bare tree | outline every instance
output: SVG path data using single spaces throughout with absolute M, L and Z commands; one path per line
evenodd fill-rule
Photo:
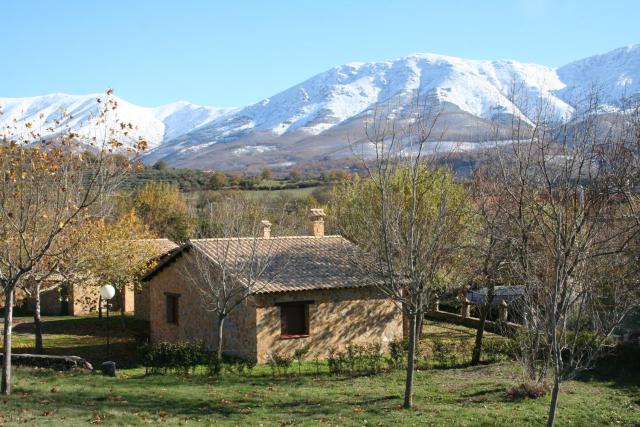
M 42 354 L 43 350 L 43 336 L 41 312 L 41 298 L 42 294 L 59 290 L 65 283 L 59 271 L 59 263 L 58 261 L 44 257 L 37 267 L 23 277 L 18 286 L 33 303 L 34 337 L 35 337 L 34 350 L 35 354 Z
M 274 246 L 274 239 L 270 238 L 270 223 L 265 220 L 265 211 L 263 205 L 242 197 L 231 196 L 210 205 L 209 229 L 214 230 L 215 238 L 193 240 L 187 243 L 190 250 L 181 275 L 201 294 L 203 307 L 215 315 L 215 330 L 217 335 L 215 359 L 212 368 L 218 373 L 222 363 L 224 328 L 226 318 L 252 295 L 260 290 L 276 277 L 278 272 L 283 266 L 284 260 L 276 260 L 277 256 Z
M 553 384 L 547 425 L 554 425 L 561 383 L 594 363 L 610 342 L 613 333 L 633 307 L 635 281 L 625 275 L 628 260 L 622 252 L 638 232 L 637 224 L 628 217 L 630 207 L 617 184 L 621 138 L 618 131 L 603 120 L 596 96 L 591 96 L 571 121 L 556 121 L 554 112 L 546 105 L 537 106 L 535 120 L 529 121 L 516 114 L 513 119 L 511 144 L 497 147 L 495 151 L 499 164 L 500 204 L 504 207 L 508 226 L 504 228 L 513 256 L 510 266 L 513 274 L 525 287 L 523 310 L 526 332 L 520 336 L 521 356 L 528 378 L 542 384 L 551 373 Z
M 120 177 L 131 165 L 126 158 L 113 154 L 124 146 L 118 138 L 122 133 L 128 133 L 132 125 L 119 122 L 114 116 L 117 102 L 109 90 L 105 99 L 97 100 L 100 106 L 97 116 L 91 120 L 95 126 L 92 135 L 81 135 L 70 128 L 52 137 L 44 137 L 45 130 L 44 115 L 39 118 L 40 124 L 30 121 L 17 121 L 10 128 L 4 128 L 0 146 L 0 169 L 3 174 L 0 185 L 0 281 L 5 297 L 3 344 L 4 348 L 1 392 L 10 395 L 11 341 L 14 290 L 21 280 L 27 275 L 47 256 L 55 256 L 54 251 L 64 250 L 63 230 L 81 224 L 84 216 L 97 207 L 118 183 Z M 130 152 L 133 156 L 146 145 L 144 141 L 138 140 L 133 142 Z M 58 121 L 71 123 L 71 116 L 63 111 Z M 92 153 L 81 153 L 88 148 Z
M 417 331 L 423 320 L 425 308 L 431 305 L 443 287 L 452 281 L 455 272 L 453 265 L 460 254 L 459 250 L 464 241 L 470 213 L 468 199 L 464 188 L 454 182 L 452 172 L 436 168 L 430 163 L 437 144 L 432 143 L 439 136 L 434 134 L 439 115 L 430 104 L 417 101 L 416 108 L 404 114 L 396 110 L 376 111 L 372 113 L 366 127 L 367 142 L 362 149 L 362 164 L 367 173 L 365 178 L 348 182 L 338 188 L 334 196 L 334 219 L 341 233 L 353 242 L 372 260 L 372 264 L 364 263 L 360 253 L 354 263 L 354 267 L 373 268 L 384 278 L 379 287 L 384 294 L 395 301 L 408 321 L 408 349 L 404 408 L 411 408 L 412 401 Z M 365 150 L 373 150 L 373 160 L 369 159 Z
M 505 232 L 505 214 L 504 207 L 500 202 L 500 189 L 491 168 L 481 168 L 474 171 L 472 185 L 475 219 L 471 228 L 473 230 L 471 243 L 467 249 L 468 256 L 466 265 L 474 287 L 486 290 L 486 296 L 479 308 L 479 319 L 471 361 L 471 365 L 476 365 L 480 363 L 482 351 L 482 345 L 486 322 L 496 295 L 496 286 L 509 281 L 508 274 L 509 255 Z

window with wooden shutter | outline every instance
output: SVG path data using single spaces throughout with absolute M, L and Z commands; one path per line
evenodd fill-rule
M 178 324 L 179 304 L 179 295 L 175 294 L 166 294 L 166 319 L 167 323 Z
M 304 337 L 309 335 L 309 327 L 308 310 L 309 304 L 305 302 L 298 303 L 286 303 L 280 304 L 281 326 L 281 338 L 289 338 Z

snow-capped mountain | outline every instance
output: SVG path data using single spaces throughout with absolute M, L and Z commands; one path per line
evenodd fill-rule
M 566 86 L 556 94 L 561 98 L 575 104 L 583 102 L 585 97 L 590 95 L 595 88 L 602 102 L 615 108 L 621 100 L 640 95 L 640 43 L 616 49 L 607 53 L 593 56 L 570 63 L 556 70 L 559 78 Z
M 69 128 L 82 135 L 90 135 L 96 131 L 96 117 L 102 105 L 97 99 L 106 100 L 106 94 L 73 95 L 63 94 L 51 94 L 50 95 L 22 98 L 0 98 L 0 127 L 12 126 L 22 130 L 25 123 L 31 123 L 31 128 L 41 133 L 44 137 L 63 131 L 63 128 Z M 126 138 L 136 139 L 141 137 L 148 141 L 150 148 L 155 148 L 163 142 L 175 138 L 209 123 L 234 110 L 222 108 L 205 107 L 183 102 L 178 102 L 155 108 L 147 108 L 135 105 L 113 96 L 118 105 L 109 119 L 113 123 L 117 121 L 133 124 L 134 129 L 130 130 Z
M 207 168 L 242 169 L 251 166 L 287 166 L 303 160 L 328 159 L 350 155 L 347 140 L 356 142 L 363 139 L 363 121 L 367 113 L 375 109 L 392 107 L 398 115 L 410 110 L 418 98 L 435 101 L 443 112 L 441 122 L 445 140 L 469 143 L 465 147 L 473 147 L 489 129 L 491 121 L 507 119 L 513 115 L 528 119 L 534 113 L 521 105 L 534 106 L 544 102 L 553 108 L 558 118 L 570 118 L 583 100 L 595 88 L 600 90 L 602 102 L 615 109 L 623 99 L 640 95 L 640 46 L 635 45 L 594 56 L 557 68 L 508 60 L 484 61 L 432 54 L 415 54 L 397 60 L 369 63 L 352 63 L 332 68 L 286 90 L 252 105 L 236 109 L 225 109 L 196 106 L 185 101 L 150 109 L 120 101 L 119 111 L 124 120 L 138 125 L 137 131 L 155 147 L 144 158 L 149 164 L 162 159 L 173 165 Z M 34 117 L 42 113 L 49 119 L 63 108 L 80 120 L 90 112 L 89 106 L 96 96 L 49 95 L 45 97 L 0 99 L 0 125 L 14 118 Z M 515 104 L 511 102 L 514 85 L 527 102 Z

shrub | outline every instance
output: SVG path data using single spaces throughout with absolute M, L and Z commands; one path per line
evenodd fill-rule
M 382 370 L 383 355 L 381 350 L 382 348 L 379 343 L 363 344 L 353 344 L 347 345 L 344 352 L 340 352 L 333 349 L 329 351 L 327 360 L 330 372 L 335 374 L 348 373 L 352 374 L 359 373 L 376 373 Z
M 223 355 L 223 365 L 225 369 L 238 375 L 251 375 L 256 365 L 255 360 L 251 360 L 229 355 Z
M 483 340 L 482 351 L 485 359 L 491 362 L 514 359 L 517 355 L 517 345 L 515 341 L 511 339 L 501 338 L 486 338 Z
M 301 373 L 301 369 L 302 363 L 308 351 L 307 349 L 303 348 L 299 348 L 294 351 L 294 355 L 293 356 L 296 360 L 298 364 L 298 369 L 299 373 Z
M 397 369 L 403 367 L 403 361 L 405 357 L 406 353 L 406 346 L 403 340 L 394 340 L 389 343 L 389 355 L 388 364 L 392 367 Z
M 165 373 L 168 371 L 179 372 L 185 375 L 194 370 L 197 365 L 204 363 L 206 354 L 204 347 L 200 342 L 193 343 L 187 342 L 170 343 L 164 342 L 153 346 L 148 344 L 138 347 L 138 353 L 139 357 L 147 373 Z
M 442 339 L 438 337 L 436 337 L 431 340 L 433 344 L 433 357 L 438 364 L 438 365 L 443 367 L 446 366 L 450 359 L 450 347 L 447 341 Z
M 529 399 L 537 399 L 546 395 L 550 388 L 544 383 L 540 383 L 530 382 L 528 383 L 524 383 L 512 389 L 507 393 L 509 397 L 514 400 Z
M 345 370 L 345 358 L 344 353 L 336 351 L 332 349 L 328 351 L 327 359 L 328 367 L 330 373 L 335 374 L 343 373 Z
M 270 353 L 267 359 L 267 363 L 271 369 L 273 374 L 286 374 L 292 363 L 293 357 L 282 354 L 276 351 Z

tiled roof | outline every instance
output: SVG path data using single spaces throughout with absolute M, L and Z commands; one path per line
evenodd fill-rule
M 268 265 L 255 286 L 256 293 L 264 293 L 307 290 L 363 287 L 373 285 L 378 281 L 374 274 L 364 273 L 365 269 L 354 267 L 354 255 L 358 253 L 356 246 L 341 236 L 325 236 L 321 237 L 305 236 L 284 236 L 267 238 L 196 239 L 181 248 L 186 249 L 194 249 L 205 255 L 214 263 L 232 265 L 236 260 L 251 259 L 253 253 L 257 254 L 252 259 L 261 258 Z M 156 270 L 164 268 L 160 264 Z M 146 279 L 153 277 L 151 272 Z
M 157 239 L 142 239 L 137 241 L 143 244 L 151 246 L 151 252 L 155 253 L 157 257 L 162 257 L 170 252 L 175 249 L 179 247 L 177 244 L 170 240 L 165 238 L 161 238 Z

